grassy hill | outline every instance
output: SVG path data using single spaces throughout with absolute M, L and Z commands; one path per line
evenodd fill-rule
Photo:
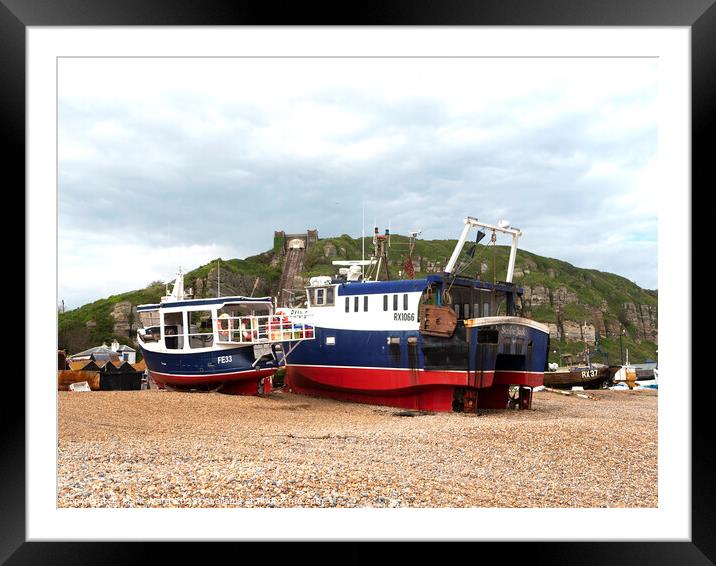
M 658 298 L 656 291 L 643 289 L 628 279 L 615 274 L 579 268 L 566 262 L 518 249 L 514 281 L 525 289 L 522 304 L 523 315 L 551 325 L 554 331 L 551 344 L 550 360 L 557 362 L 562 354 L 580 354 L 586 344 L 569 333 L 575 326 L 590 325 L 596 328 L 597 343 L 590 346 L 594 361 L 618 363 L 622 353 L 628 348 L 631 362 L 656 359 L 656 317 Z M 165 290 L 164 284 L 155 282 L 142 289 L 108 297 L 58 315 L 59 346 L 73 352 L 114 339 L 133 345 L 133 330 L 116 334 L 117 315 L 111 315 L 116 304 L 126 301 L 134 305 L 159 301 Z M 275 295 L 281 273 L 281 258 L 279 246 L 272 250 L 244 259 L 221 260 L 221 294 Z M 361 259 L 361 239 L 344 235 L 321 239 L 306 252 L 303 276 L 332 275 L 338 270 L 331 262 L 338 259 Z M 461 274 L 472 276 L 479 274 L 483 281 L 502 280 L 506 271 L 510 247 L 478 244 L 471 263 L 465 253 L 473 245 L 467 242 L 459 263 Z M 417 277 L 443 270 L 453 250 L 457 240 L 417 240 L 413 254 Z M 216 296 L 217 259 L 186 273 L 185 288 L 194 287 L 197 296 Z M 389 252 L 391 277 L 397 278 L 408 250 L 409 237 L 392 234 Z M 372 247 L 370 237 L 365 237 L 365 253 L 368 258 Z M 128 325 L 137 323 L 129 315 Z

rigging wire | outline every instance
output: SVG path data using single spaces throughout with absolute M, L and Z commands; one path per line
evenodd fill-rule
M 449 293 L 455 281 L 455 279 L 460 273 L 465 271 L 474 262 L 478 241 L 483 238 L 480 237 L 481 231 L 472 247 L 467 253 L 470 257 L 470 261 L 463 260 L 457 267 L 454 272 L 451 283 L 447 290 L 448 294 L 448 298 L 450 297 Z M 496 237 L 493 231 L 493 238 L 497 238 Z

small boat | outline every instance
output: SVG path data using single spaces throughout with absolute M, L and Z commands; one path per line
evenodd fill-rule
M 249 395 L 269 393 L 272 382 L 271 378 L 283 363 L 282 349 L 284 343 L 291 347 L 300 341 L 313 339 L 313 329 L 310 325 L 294 324 L 276 315 L 270 297 L 259 298 L 236 296 L 196 299 L 184 292 L 183 273 L 179 270 L 172 291 L 160 299 L 160 303 L 138 305 L 137 310 L 142 326 L 137 333 L 137 340 L 150 375 L 159 388 L 182 390 L 219 391 L 223 393 Z
M 545 387 L 561 389 L 568 389 L 572 387 L 582 387 L 585 389 L 598 389 L 609 386 L 612 380 L 612 373 L 607 365 L 601 364 L 593 363 L 589 365 L 565 367 L 559 368 L 554 371 L 546 371 L 544 374 L 544 383 Z
M 654 367 L 651 371 L 653 375 L 651 379 L 644 379 L 638 378 L 636 382 L 637 386 L 644 389 L 653 389 L 658 390 L 658 368 Z
M 611 366 L 611 370 L 613 375 L 612 380 L 616 383 L 624 383 L 631 389 L 637 386 L 656 384 L 658 372 L 656 368 L 657 363 L 652 361 L 637 365 L 629 363 L 629 351 L 627 347 L 626 352 L 626 361 L 624 365 Z
M 496 226 L 468 217 L 459 240 L 443 272 L 417 279 L 377 280 L 382 267 L 388 275 L 385 245 L 388 236 L 374 235 L 373 274 L 376 280 L 363 280 L 359 265 L 353 265 L 344 278 L 313 277 L 307 286 L 307 308 L 286 307 L 279 310 L 295 323 L 310 323 L 315 329 L 315 340 L 301 342 L 287 355 L 286 384 L 290 390 L 298 393 L 419 410 L 473 412 L 480 408 L 531 408 L 532 388 L 542 385 L 549 344 L 549 328 L 545 325 L 517 315 L 515 302 L 523 290 L 512 283 L 517 241 L 522 232 L 503 221 Z M 479 228 L 476 244 L 491 230 L 494 245 L 497 231 L 512 236 L 512 245 L 505 282 L 485 282 L 476 277 L 461 276 L 457 262 L 471 228 Z

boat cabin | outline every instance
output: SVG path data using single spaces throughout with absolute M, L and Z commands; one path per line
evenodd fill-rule
M 457 320 L 495 316 L 514 316 L 516 309 L 515 297 L 522 294 L 522 289 L 510 283 L 489 283 L 466 278 L 446 278 L 441 275 L 431 275 L 424 279 L 380 281 L 371 282 L 334 280 L 328 277 L 313 277 L 306 289 L 307 307 L 317 316 L 341 315 L 360 318 L 369 317 L 373 320 L 381 319 L 399 322 L 420 322 L 421 305 L 447 306 L 454 310 Z
M 510 283 L 501 282 L 494 284 L 466 278 L 458 277 L 450 279 L 438 276 L 428 276 L 427 285 L 421 296 L 421 304 L 443 306 L 450 306 L 455 312 L 458 320 L 495 316 L 514 316 L 516 312 L 516 296 L 522 295 L 523 290 Z
M 144 344 L 152 343 L 169 350 L 192 350 L 212 347 L 216 344 L 256 342 L 266 338 L 269 319 L 273 312 L 272 304 L 270 298 L 223 297 L 212 299 L 199 299 L 138 306 L 137 310 L 142 326 L 138 334 Z

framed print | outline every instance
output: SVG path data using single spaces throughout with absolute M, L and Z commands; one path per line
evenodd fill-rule
M 3 122 L 10 141 L 8 163 L 26 190 L 27 250 L 25 411 L 6 427 L 2 481 L 3 557 L 8 563 L 131 560 L 138 554 L 166 553 L 164 542 L 393 541 L 474 542 L 548 563 L 714 562 L 711 428 L 694 417 L 707 414 L 708 391 L 692 377 L 691 188 L 711 177 L 704 140 L 713 130 L 715 7 L 707 0 L 663 6 L 636 0 L 622 3 L 391 3 L 347 17 L 308 8 L 271 15 L 265 8 L 208 3 L 178 10 L 165 1 L 136 6 L 1 1 Z M 547 375 L 551 361 L 598 378 L 596 355 L 627 377 L 631 357 L 658 358 L 662 392 L 642 392 L 643 404 L 612 401 L 638 392 L 591 392 L 588 384 L 569 391 L 514 386 L 486 393 L 484 371 L 485 317 L 496 326 L 494 379 L 499 372 Z M 342 368 L 342 334 L 320 317 L 331 306 L 344 319 L 388 313 L 394 326 L 380 327 L 380 345 L 333 381 L 315 367 Z M 67 344 L 83 363 L 57 369 L 87 372 L 87 389 L 112 389 L 122 372 L 151 390 L 136 407 L 119 401 L 122 391 L 58 392 L 42 380 Z M 286 372 L 286 389 L 297 401 L 269 407 L 253 394 L 271 395 L 278 362 L 295 351 L 293 342 L 315 340 L 315 354 Z M 82 336 L 57 323 L 65 313 L 151 282 L 152 291 L 81 320 Z M 448 313 L 465 337 L 465 368 L 444 348 L 428 350 L 444 330 L 428 313 Z M 385 246 L 409 233 L 400 262 L 382 265 L 398 272 L 400 291 L 379 274 Z M 470 184 L 501 192 L 487 218 L 473 218 Z M 438 366 L 444 380 L 463 369 L 475 375 L 463 390 L 440 393 L 440 381 L 418 382 Z M 620 273 L 644 300 L 607 294 L 599 272 Z M 518 237 L 538 253 L 533 262 L 550 275 L 530 278 L 530 264 L 514 257 Z M 359 268 L 362 280 L 381 282 L 382 297 L 346 291 Z M 550 281 L 567 265 L 583 283 L 571 294 Z M 257 342 L 245 367 L 236 365 L 239 350 L 217 349 L 223 343 Z M 438 285 L 439 275 L 469 269 L 478 283 Z M 172 393 L 181 388 L 252 392 L 231 405 L 221 393 Z M 352 371 L 388 368 L 392 390 Z M 420 351 L 410 358 L 411 336 L 393 329 L 404 323 L 420 328 Z M 336 409 L 325 426 L 304 417 L 326 402 Z M 198 399 L 218 399 L 191 442 L 193 414 L 207 415 Z M 426 249 L 460 235 L 459 246 L 432 257 Z M 76 403 L 93 395 L 107 401 L 93 413 Z M 492 413 L 496 408 L 529 409 L 540 402 L 551 411 Z M 397 444 L 369 452 L 392 428 Z M 293 273 L 288 266 L 293 257 L 314 258 Z M 159 284 L 181 264 L 173 289 Z M 586 369 L 564 358 L 586 352 Z M 400 363 L 413 381 L 398 387 Z M 490 261 L 508 271 L 504 280 L 491 271 Z M 119 328 L 131 341 L 109 344 Z M 535 437 L 505 435 L 524 426 Z M 470 454 L 476 466 L 461 464 L 457 454 Z M 495 235 L 514 238 L 498 250 Z M 22 387 L 8 386 L 17 406 Z M 32 334 L 49 326 L 50 341 Z M 228 384 L 227 375 L 256 378 Z M 476 268 L 461 251 L 479 255 Z M 549 267 L 541 256 L 567 261 Z M 373 331 L 363 321 L 348 330 Z

